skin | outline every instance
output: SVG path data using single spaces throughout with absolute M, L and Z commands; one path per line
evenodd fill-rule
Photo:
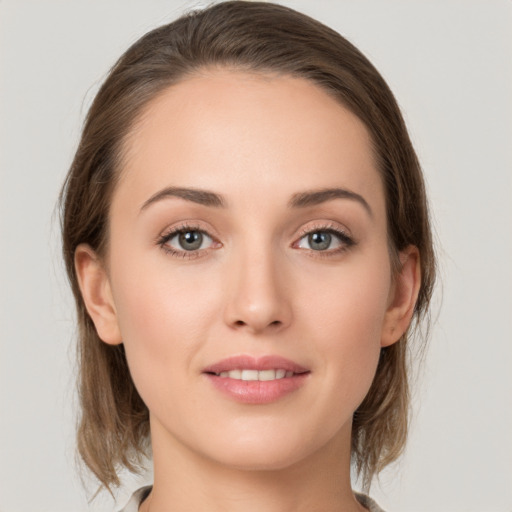
M 126 154 L 111 206 L 109 252 L 102 262 L 86 244 L 76 250 L 76 266 L 84 299 L 102 341 L 111 344 L 124 343 L 132 377 L 150 412 L 155 481 L 153 491 L 141 511 L 303 511 L 361 511 L 350 486 L 350 440 L 352 416 L 371 385 L 381 348 L 396 342 L 409 325 L 419 286 L 419 252 L 412 246 L 400 254 L 402 272 L 393 278 L 388 249 L 384 189 L 374 161 L 368 132 L 361 121 L 317 86 L 302 79 L 217 69 L 198 74 L 172 87 L 151 102 L 126 140 Z M 239 354 L 284 356 L 311 370 L 303 387 L 270 404 L 241 404 L 224 395 L 212 386 L 201 370 L 223 358 Z M 222 196 L 224 206 L 210 206 L 168 195 L 146 203 L 167 187 L 183 187 L 211 191 Z M 183 225 L 209 234 L 200 250 L 186 252 L 175 239 L 159 244 L 162 236 Z M 339 187 L 364 198 L 338 197 L 305 207 L 289 206 L 296 194 Z M 332 234 L 332 245 L 324 251 L 312 245 L 307 233 L 341 230 L 353 243 Z

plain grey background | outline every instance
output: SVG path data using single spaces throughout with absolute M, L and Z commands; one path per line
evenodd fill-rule
M 443 304 L 432 332 L 428 355 L 416 387 L 413 425 L 406 456 L 382 475 L 381 482 L 372 488 L 372 494 L 387 512 L 475 512 L 512 511 L 512 143 L 512 2 L 508 0 L 442 0 L 422 1 L 392 0 L 290 0 L 281 2 L 316 17 L 349 38 L 372 60 L 391 86 L 401 106 L 426 174 L 440 249 Z M 58 220 L 52 217 L 59 189 L 78 141 L 81 123 L 95 91 L 115 59 L 144 32 L 204 3 L 180 0 L 0 0 L 0 512 L 113 510 L 114 503 L 107 495 L 88 505 L 74 462 L 74 397 L 73 306 L 60 261 Z M 137 483 L 130 478 L 119 494 L 120 504 Z

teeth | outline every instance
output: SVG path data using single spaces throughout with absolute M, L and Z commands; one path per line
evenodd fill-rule
M 287 371 L 283 369 L 273 369 L 258 371 L 259 370 L 241 369 L 236 369 L 229 371 L 225 371 L 218 374 L 221 378 L 228 378 L 246 381 L 270 381 L 287 377 L 291 377 L 294 375 L 293 371 Z
M 254 381 L 259 380 L 258 377 L 258 373 L 260 373 L 256 370 L 242 370 L 241 375 L 241 380 L 248 381 Z
M 276 378 L 276 371 L 271 369 L 271 370 L 258 371 L 258 380 L 263 381 L 268 381 L 275 380 Z

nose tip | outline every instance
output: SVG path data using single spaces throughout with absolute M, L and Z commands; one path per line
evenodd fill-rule
M 284 328 L 290 323 L 292 315 L 290 301 L 286 289 L 282 284 L 284 277 L 280 271 L 280 278 L 276 279 L 277 272 L 274 264 L 269 261 L 263 263 L 261 259 L 253 264 L 240 265 L 236 272 L 232 272 L 229 290 L 230 297 L 227 302 L 225 316 L 226 323 L 233 329 L 249 331 L 254 334 L 265 332 L 275 332 Z

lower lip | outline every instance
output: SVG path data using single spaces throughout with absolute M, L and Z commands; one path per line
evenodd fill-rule
M 297 374 L 291 377 L 286 377 L 269 381 L 246 381 L 219 376 L 211 374 L 205 374 L 214 387 L 224 394 L 238 402 L 249 404 L 266 404 L 274 402 L 299 389 L 305 382 L 310 372 L 305 373 Z

